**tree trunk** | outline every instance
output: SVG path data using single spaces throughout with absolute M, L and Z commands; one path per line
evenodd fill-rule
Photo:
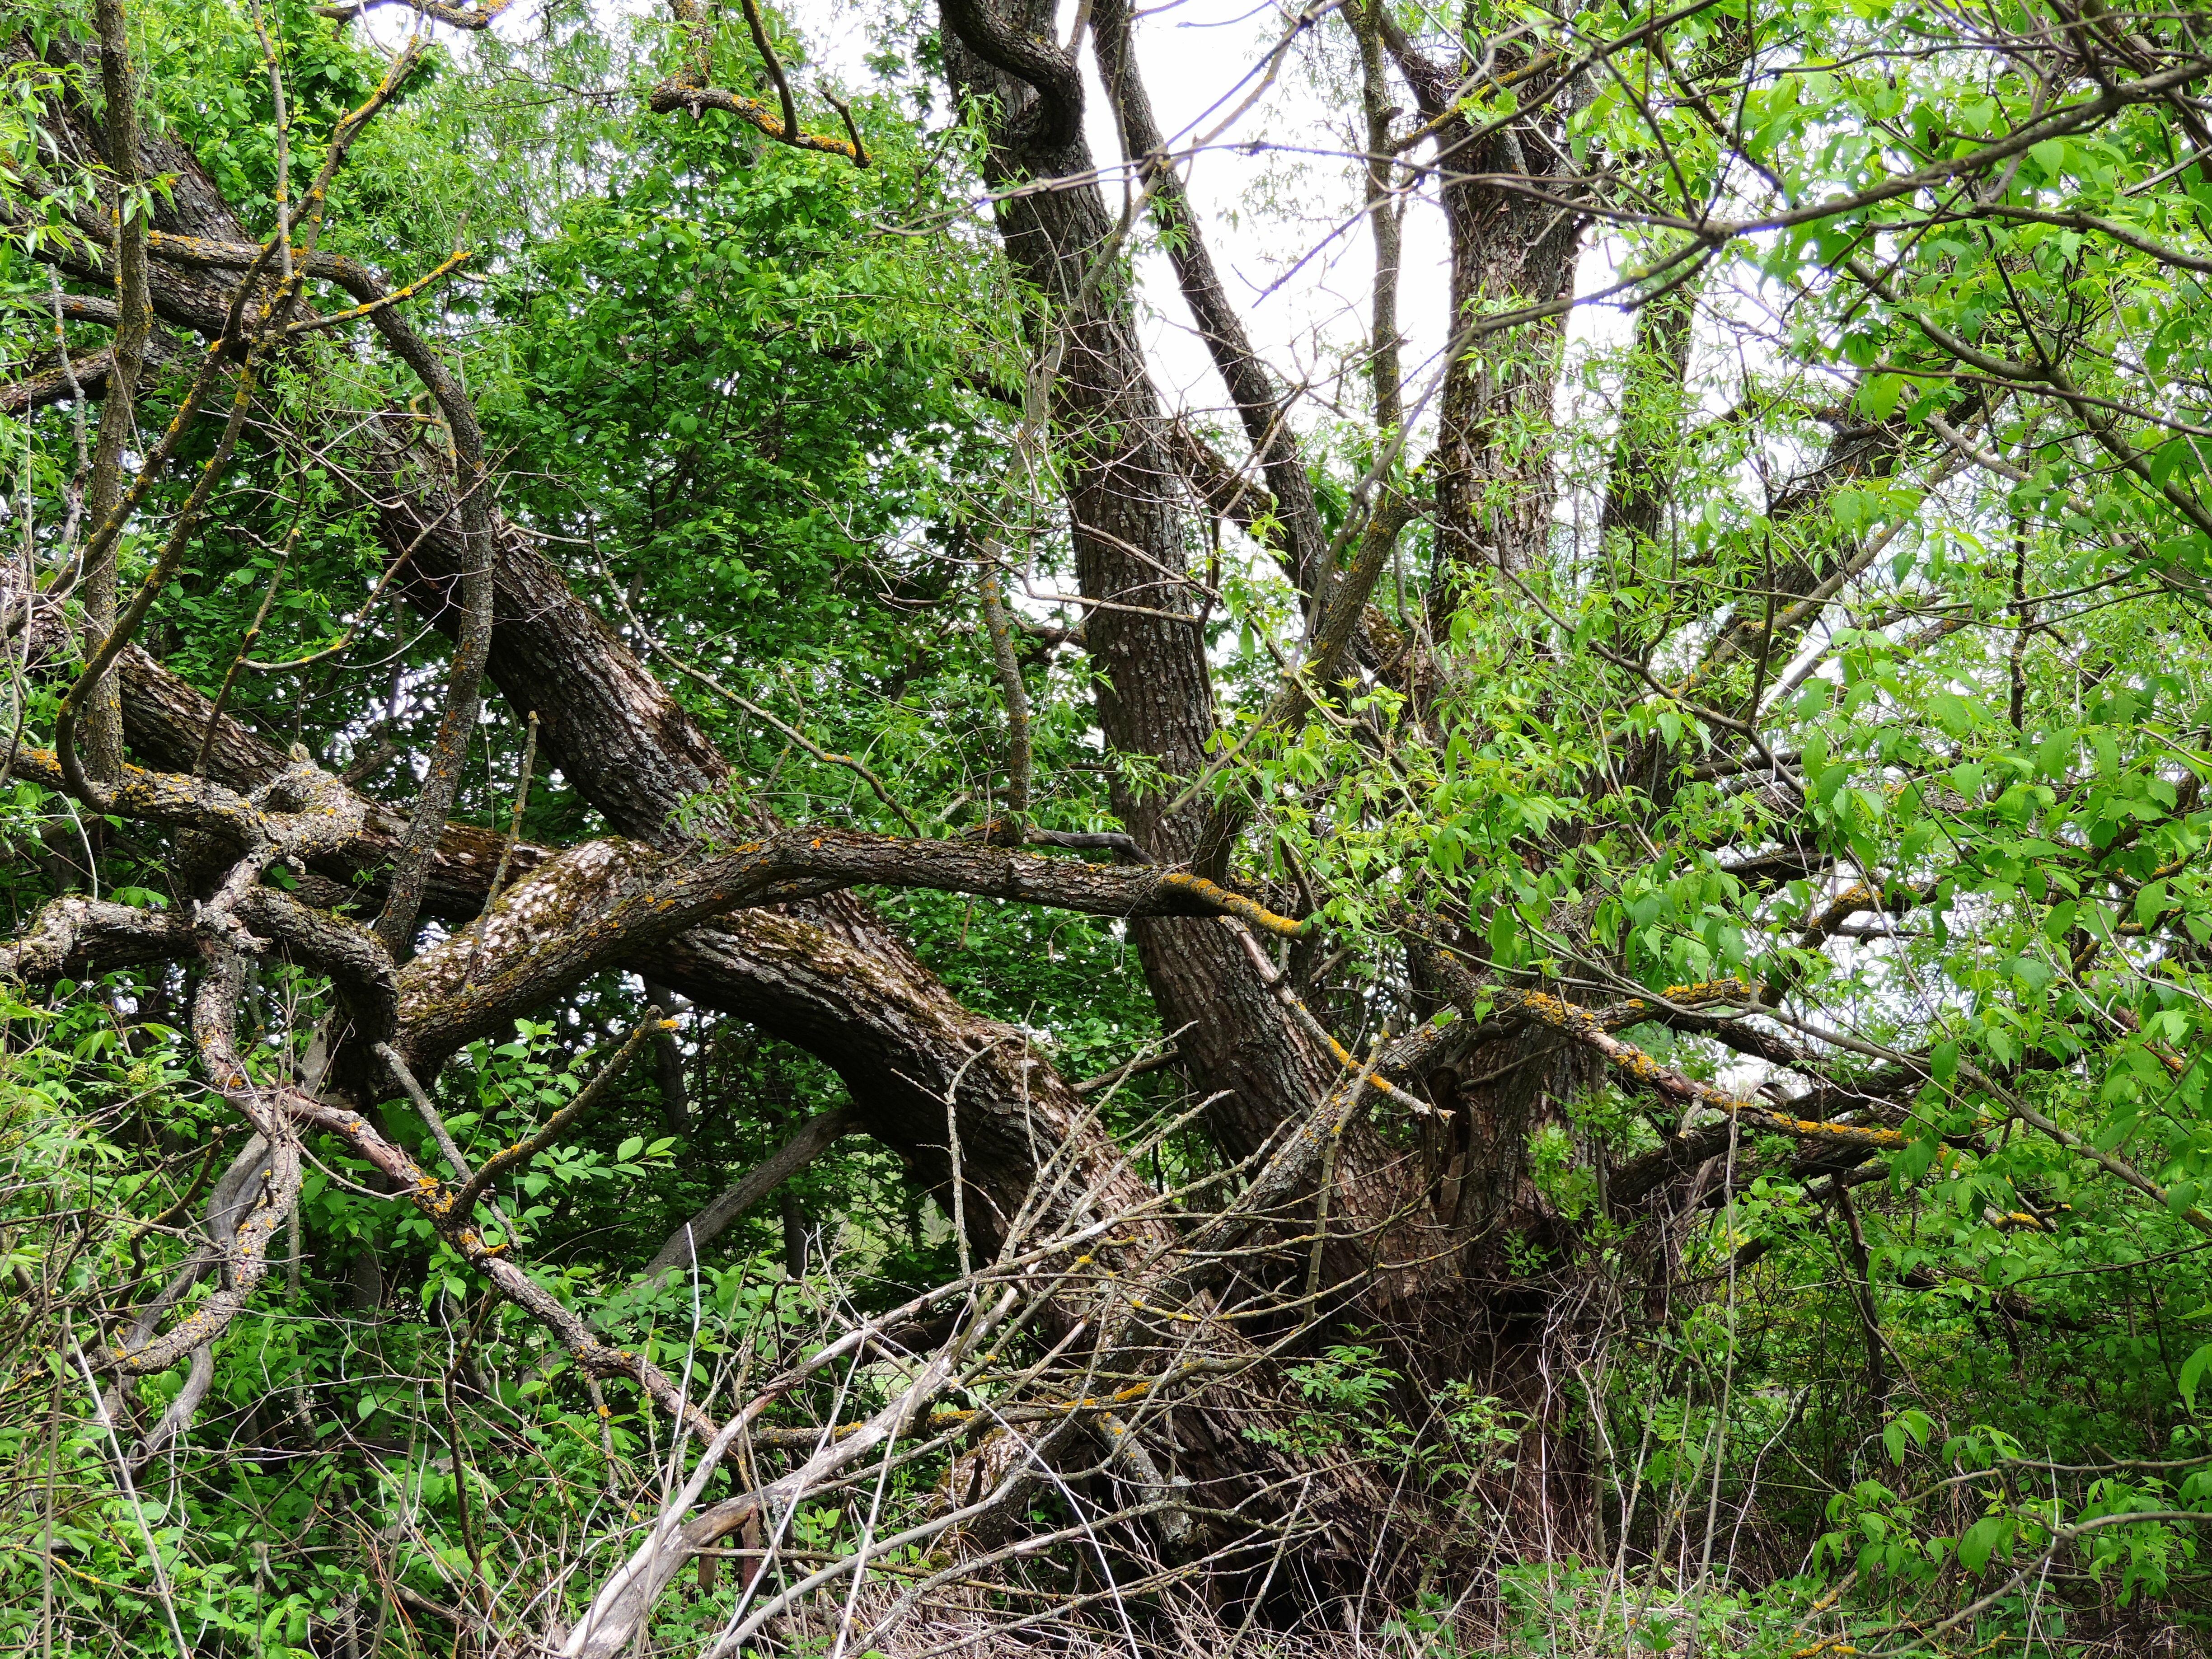
M 1479 336 L 1453 351 L 1446 365 L 1435 462 L 1437 568 L 1431 605 L 1455 606 L 1486 566 L 1503 573 L 1530 572 L 1545 563 L 1557 490 L 1550 437 L 1565 337 L 1564 315 Z M 1449 252 L 1449 319 L 1455 337 L 1487 313 L 1546 305 L 1572 294 L 1583 222 L 1573 210 L 1481 182 L 1482 174 L 1519 174 L 1540 180 L 1561 175 L 1565 97 L 1548 105 L 1541 125 L 1516 122 L 1479 139 L 1466 115 L 1449 113 L 1469 65 L 1463 62 L 1449 70 L 1423 58 L 1386 22 L 1395 54 L 1425 118 L 1437 122 L 1437 150 Z

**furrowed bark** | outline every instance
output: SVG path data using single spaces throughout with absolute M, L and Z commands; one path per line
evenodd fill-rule
M 1103 866 L 1017 853 L 976 842 L 914 841 L 823 829 L 794 829 L 697 856 L 658 858 L 633 843 L 609 839 L 574 847 L 509 888 L 477 922 L 420 956 L 403 975 L 402 1011 L 408 1064 L 427 1075 L 463 1044 L 495 1030 L 605 968 L 642 955 L 700 922 L 738 910 L 864 885 L 951 891 L 1118 918 L 1227 914 L 1291 936 L 1303 927 L 1183 872 Z
M 1548 428 L 1565 340 L 1564 320 L 1556 317 L 1488 337 L 1446 364 L 1435 463 L 1437 578 L 1431 585 L 1432 605 L 1451 605 L 1485 565 L 1512 572 L 1534 568 L 1545 557 L 1555 490 L 1550 447 L 1535 435 Z M 1424 55 L 1385 13 L 1380 18 L 1383 39 L 1436 135 L 1436 161 L 1449 240 L 1450 326 L 1455 331 L 1481 313 L 1553 301 L 1571 292 L 1583 225 L 1572 212 L 1482 182 L 1477 174 L 1519 174 L 1571 190 L 1562 143 L 1565 96 L 1547 100 L 1540 115 L 1477 140 L 1468 117 L 1452 111 L 1470 65 L 1463 58 L 1449 67 Z M 1522 68 L 1541 73 L 1533 56 Z
M 909 1158 L 925 1182 L 942 1188 L 951 1174 L 949 1123 L 957 1123 L 966 1212 L 987 1249 L 1008 1219 L 1035 1201 L 1039 1149 L 1054 1149 L 1060 1165 L 1039 1218 L 1048 1227 L 1066 1225 L 1082 1213 L 1143 1215 L 1152 1211 L 1152 1193 L 1076 1093 L 1012 1030 L 968 1013 L 858 900 L 839 896 L 701 929 L 652 956 L 653 975 L 702 1005 L 736 1014 L 820 1056 L 843 1077 L 870 1130 Z M 495 523 L 490 532 L 498 592 L 489 672 L 517 714 L 538 714 L 544 740 L 566 774 L 616 827 L 647 843 L 672 847 L 684 838 L 672 820 L 696 797 L 716 796 L 708 816 L 743 823 L 750 814 L 722 758 L 693 721 L 511 526 Z M 453 587 L 469 564 L 447 501 L 398 489 L 396 473 L 375 478 L 380 526 L 393 556 L 410 558 L 409 599 L 433 618 L 455 624 Z M 450 835 L 434 869 L 445 880 L 490 874 L 499 839 L 487 835 L 456 859 Z M 1199 1426 L 1186 1436 L 1232 1472 L 1244 1462 L 1235 1430 Z M 229 263 L 245 240 L 232 227 L 201 222 L 224 247 L 173 250 Z M 172 304 L 180 320 L 211 320 L 187 282 Z M 1122 1249 L 1159 1249 L 1169 1241 L 1155 1224 L 1135 1225 Z M 179 719 L 173 695 L 160 724 L 188 728 L 196 745 L 205 723 Z M 248 757 L 220 732 L 210 758 L 233 765 Z
M 118 319 L 92 471 L 85 502 L 89 532 L 112 517 L 123 495 L 122 466 L 125 450 L 132 445 L 137 384 L 144 362 L 149 326 L 144 211 L 136 195 L 140 175 L 137 76 L 133 73 L 121 0 L 98 0 L 95 13 L 105 119 L 104 155 L 114 184 L 113 248 Z M 123 736 L 118 684 L 111 671 L 88 694 L 82 735 L 83 762 L 88 775 L 102 781 L 118 775 L 123 762 Z M 88 655 L 114 629 L 118 614 L 118 540 L 110 538 L 89 559 L 82 582 Z
M 1066 1148 L 1066 1175 L 1046 1200 L 1048 1228 L 1089 1214 L 1149 1215 L 1152 1194 L 1072 1089 L 1031 1052 L 1021 1034 L 964 1011 L 858 900 L 839 894 L 696 926 L 653 951 L 652 975 L 704 1006 L 737 1013 L 819 1055 L 842 1074 L 869 1129 L 915 1159 L 924 1178 L 941 1186 L 951 1176 L 949 1124 L 957 1124 L 965 1212 L 986 1246 L 1035 1195 L 1040 1147 Z M 1188 520 L 1117 272 L 1096 270 L 1115 230 L 1094 188 L 1016 198 L 1006 206 L 1009 249 L 1034 287 L 1075 315 L 1053 395 L 1056 432 L 1072 465 L 1079 576 L 1087 596 L 1139 608 L 1095 611 L 1086 638 L 1109 678 L 1101 720 L 1116 748 L 1157 757 L 1172 775 L 1195 776 L 1213 726 L 1208 667 L 1184 567 Z M 617 831 L 651 852 L 676 853 L 693 824 L 741 833 L 754 823 L 748 793 L 698 726 L 576 596 L 522 531 L 494 519 L 485 526 L 496 592 L 487 671 L 516 715 L 536 714 L 550 757 Z M 1236 933 L 1218 921 L 1140 922 L 1139 946 L 1164 1011 L 1202 1017 L 1181 1046 L 1203 1088 L 1228 1090 L 1215 1115 L 1224 1146 L 1256 1150 L 1343 1082 L 1340 1062 L 1294 1019 L 1254 970 Z M 406 477 L 387 444 L 357 471 L 373 492 L 386 551 L 406 561 L 407 598 L 423 613 L 457 629 L 459 585 L 480 558 L 448 493 Z M 1185 1469 L 1226 1500 L 1285 1474 L 1282 1459 L 1244 1437 L 1237 1409 L 1206 1405 L 1177 1412 L 1173 1433 Z M 1010 82 L 1009 169 L 1060 177 L 1087 163 L 1064 107 L 1071 83 L 1048 75 L 1043 100 Z M 250 239 L 208 216 L 163 231 L 198 243 L 155 242 L 164 316 L 208 322 L 198 270 L 230 268 Z M 1350 1232 L 1390 1217 L 1421 1182 L 1354 1128 L 1329 1213 Z M 1188 855 L 1202 820 L 1202 804 L 1170 812 L 1171 793 L 1125 793 L 1120 805 L 1138 842 L 1164 865 Z M 428 878 L 458 911 L 497 860 L 500 837 L 447 831 Z M 1340 1523 L 1330 1549 L 1358 1559 L 1367 1499 L 1317 1497 L 1315 1510 Z M 978 58 L 1000 75 L 1035 28 L 990 31 Z M 1130 1261 L 1168 1249 L 1173 1236 L 1151 1223 L 1134 1229 Z M 310 269 L 363 295 L 359 268 L 319 257 Z M 210 770 L 251 759 L 218 727 Z M 170 726 L 191 727 L 189 714 L 149 697 Z M 359 841 L 400 830 L 368 823 Z
M 1329 574 L 1320 568 L 1328 546 L 1289 413 L 1288 401 L 1255 350 L 1212 258 L 1178 174 L 1164 159 L 1164 145 L 1136 63 L 1133 15 L 1126 0 L 1093 0 L 1091 29 L 1101 78 L 1112 100 L 1126 155 L 1144 164 L 1144 176 L 1153 187 L 1153 214 L 1184 300 L 1230 395 L 1273 501 L 1285 558 L 1297 586 L 1318 601 Z
M 1065 462 L 1079 584 L 1085 598 L 1188 612 L 1187 502 L 1171 487 L 1176 449 L 1137 339 L 1116 228 L 1091 174 L 1092 160 L 1079 134 L 1060 144 L 1043 143 L 1030 112 L 1036 91 L 963 41 L 969 8 L 947 6 L 948 64 L 956 94 L 997 111 L 984 167 L 990 183 L 1010 192 L 997 211 L 1009 262 L 1036 298 L 1038 350 L 1059 353 L 1059 372 L 1050 388 L 1052 430 Z M 1255 1157 L 1282 1127 L 1310 1116 L 1341 1073 L 1341 1063 L 1270 991 L 1234 933 L 1218 925 L 1145 921 L 1131 929 L 1164 1028 L 1178 1031 L 1178 1060 L 1209 1105 L 1206 1127 L 1229 1158 Z M 1101 606 L 1085 623 L 1089 653 L 1104 677 L 1097 703 L 1101 728 L 1113 749 L 1155 759 L 1167 776 L 1188 782 L 1204 772 L 1215 720 L 1204 639 L 1194 625 Z M 1451 1275 L 1448 1253 L 1402 1231 L 1402 1221 L 1420 1206 L 1419 1174 L 1358 1123 L 1346 1133 L 1330 1205 L 1345 1232 L 1365 1242 L 1329 1255 L 1333 1279 L 1375 1275 L 1370 1310 Z M 1190 859 L 1204 849 L 1211 807 L 1200 791 L 1141 793 L 1117 786 L 1115 807 L 1146 854 L 1163 863 Z M 1138 137 L 1151 130 L 1127 58 L 1126 27 L 1100 46 L 1120 70 Z M 1049 37 L 1052 8 L 1038 1 L 1002 25 Z M 1248 358 L 1233 386 L 1261 371 Z M 1051 190 L 1017 189 L 1047 179 L 1060 181 Z M 1425 1264 L 1380 1270 L 1379 1261 Z
M 1010 263 L 1037 298 L 1040 349 L 1058 349 L 1060 368 L 1049 390 L 1054 436 L 1066 459 L 1079 586 L 1086 598 L 1146 608 L 1146 614 L 1100 607 L 1085 622 L 1087 648 L 1103 677 L 1097 709 L 1105 739 L 1116 751 L 1153 758 L 1170 778 L 1194 779 L 1203 769 L 1215 717 L 1201 630 L 1177 617 L 1194 611 L 1185 580 L 1188 517 L 1166 426 L 1136 335 L 1114 225 L 1097 186 L 1086 181 L 1016 194 L 1000 204 L 1000 223 Z M 1240 1157 L 1256 1150 L 1277 1126 L 1310 1110 L 1327 1067 L 1254 977 L 1235 940 L 1211 924 L 1152 922 L 1135 927 L 1141 962 L 1167 1030 L 1188 1030 L 1178 1048 L 1200 1091 L 1220 1097 L 1211 1121 L 1227 1149 Z M 946 8 L 948 62 L 956 93 L 997 109 L 985 172 L 995 187 L 1082 178 L 1092 170 L 1089 149 L 1072 122 L 1062 142 L 1047 142 L 1054 126 L 1036 118 L 1038 90 L 1003 69 L 967 33 L 978 25 L 973 4 Z M 1115 806 L 1132 836 L 1156 862 L 1188 858 L 1205 827 L 1202 801 L 1169 813 L 1172 793 L 1137 793 L 1117 782 Z M 1054 9 L 1041 1 L 1011 19 L 993 15 L 994 27 L 1050 37 Z
M 1530 1272 L 1522 1262 L 1575 1260 L 1574 1229 L 1534 1184 L 1529 1150 L 1547 1125 L 1568 1128 L 1565 1103 L 1595 1082 L 1599 1063 L 1592 1048 L 1528 1028 L 1480 1046 L 1431 1079 L 1434 1103 L 1444 1112 L 1427 1159 L 1438 1181 L 1431 1194 L 1465 1238 L 1455 1310 L 1469 1337 L 1462 1361 L 1528 1416 L 1528 1428 L 1499 1502 L 1516 1545 L 1545 1554 L 1589 1547 L 1595 1500 L 1564 1380 L 1572 1376 L 1576 1309 L 1588 1305 L 1590 1289 L 1567 1270 Z M 1379 4 L 1362 18 L 1370 119 L 1375 122 L 1379 47 L 1405 79 L 1429 135 L 1449 249 L 1449 329 L 1457 332 L 1487 313 L 1554 303 L 1571 293 L 1583 226 L 1575 212 L 1486 182 L 1480 175 L 1521 175 L 1558 193 L 1572 191 L 1563 126 L 1577 88 L 1557 84 L 1556 58 L 1531 44 L 1516 47 L 1484 78 L 1455 39 L 1446 59 L 1427 55 Z M 1484 336 L 1445 363 L 1434 456 L 1434 563 L 1427 589 L 1429 637 L 1448 637 L 1452 613 L 1478 590 L 1508 591 L 1508 580 L 1546 569 L 1558 487 L 1549 437 L 1565 337 L 1563 317 Z M 1480 137 L 1459 104 L 1502 76 L 1533 106 L 1530 114 Z M 1424 995 L 1449 957 L 1415 944 L 1412 978 Z M 1492 20 L 1470 15 L 1466 27 L 1480 32 Z
M 1096 1176 L 1120 1158 L 1073 1092 L 1012 1030 L 971 1015 L 858 898 L 843 894 L 721 922 L 654 958 L 656 975 L 701 1005 L 736 1015 L 817 1054 L 845 1078 L 870 1130 L 915 1160 L 924 1180 L 940 1184 L 949 1174 L 944 1091 L 956 1083 L 966 1173 L 984 1218 L 1017 1208 L 1035 1173 L 1032 1147 L 1075 1135 L 1090 1146 L 1082 1162 Z M 751 819 L 746 793 L 704 732 L 515 527 L 492 514 L 484 531 L 496 590 L 486 672 L 517 718 L 537 713 L 548 755 L 617 831 L 653 848 L 678 844 L 678 811 L 703 795 L 711 817 L 738 826 Z M 155 202 L 151 293 L 155 313 L 182 327 L 211 336 L 222 330 L 230 293 L 220 273 L 251 258 L 256 245 L 202 167 L 163 135 L 141 136 L 142 168 L 176 178 L 173 192 Z M 405 597 L 424 615 L 456 631 L 465 613 L 459 585 L 473 566 L 471 541 L 452 496 L 401 477 L 397 445 L 378 443 L 372 430 L 366 471 L 389 556 L 407 560 Z M 499 857 L 500 836 L 447 827 L 426 875 L 426 908 L 451 915 L 467 915 Z M 165 746 L 188 733 L 195 749 L 206 727 L 204 704 L 128 656 L 121 668 L 139 686 L 133 723 L 164 746 L 160 760 L 189 769 L 191 756 Z M 225 721 L 210 753 L 209 776 L 245 776 L 267 762 Z M 318 252 L 307 268 L 362 296 L 381 289 L 353 262 Z M 362 840 L 397 847 L 404 823 L 373 814 Z M 1121 1202 L 1147 1188 L 1126 1168 L 1109 1182 Z M 518 869 L 536 862 L 531 848 L 517 849 Z M 96 270 L 98 261 L 80 259 L 71 274 Z

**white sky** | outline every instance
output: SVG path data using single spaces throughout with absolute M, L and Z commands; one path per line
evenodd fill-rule
M 1185 179 L 1217 264 L 1257 347 L 1287 380 L 1311 380 L 1324 396 L 1334 392 L 1327 380 L 1367 339 L 1374 245 L 1358 211 L 1361 191 L 1352 149 L 1364 141 L 1350 81 L 1326 94 L 1317 86 L 1311 37 L 1288 53 L 1275 82 L 1252 107 L 1217 133 L 1255 83 L 1249 79 L 1282 37 L 1290 8 L 1249 0 L 1171 0 L 1142 14 L 1137 52 L 1158 122 L 1171 149 L 1206 137 L 1212 140 L 1185 166 Z M 1433 371 L 1446 332 L 1447 250 L 1441 215 L 1424 203 L 1406 217 L 1399 319 L 1409 406 Z M 1167 261 L 1157 257 L 1146 261 L 1145 287 L 1158 314 L 1149 337 L 1157 377 L 1170 401 L 1215 408 L 1227 400 L 1179 300 Z M 1087 53 L 1090 143 L 1102 164 L 1119 155 L 1113 122 Z M 1608 308 L 1575 313 L 1571 337 L 1609 340 L 1624 336 L 1627 319 Z M 1342 24 L 1334 19 L 1322 26 L 1339 76 L 1357 73 Z M 1609 269 L 1595 256 L 1585 259 L 1584 291 L 1611 280 Z
M 1322 398 L 1334 396 L 1334 376 L 1367 339 L 1373 245 L 1360 208 L 1352 125 L 1360 119 L 1349 82 L 1328 97 L 1316 87 L 1312 37 L 1294 46 L 1263 95 L 1237 114 L 1296 9 L 1266 0 L 1170 0 L 1141 11 L 1136 50 L 1158 123 L 1170 148 L 1179 150 L 1202 137 L 1211 141 L 1183 167 L 1186 185 L 1215 261 L 1257 349 L 1288 382 L 1310 381 Z M 1445 333 L 1446 251 L 1442 220 L 1432 206 L 1417 206 L 1406 222 L 1400 313 L 1409 405 L 1434 368 Z M 1170 407 L 1225 409 L 1228 398 L 1190 324 L 1165 258 L 1152 255 L 1140 267 L 1152 314 L 1146 334 L 1156 377 Z M 866 84 L 870 20 L 880 14 L 866 0 L 786 0 L 785 13 L 808 41 L 820 69 L 853 87 Z M 1118 161 L 1119 141 L 1087 41 L 1080 55 L 1087 85 L 1086 125 L 1093 155 L 1103 167 Z M 1574 313 L 1570 336 L 1592 341 L 1625 337 L 1627 319 L 1608 308 Z M 1340 21 L 1322 26 L 1340 76 L 1357 72 Z M 1611 280 L 1608 266 L 1596 255 L 1585 259 L 1584 291 Z M 1075 8 L 1063 0 L 1059 27 L 1064 40 Z
M 1273 85 L 1238 114 L 1293 9 L 1267 0 L 1168 0 L 1141 13 L 1137 51 L 1158 124 L 1172 149 L 1210 139 L 1184 166 L 1186 185 L 1218 268 L 1257 349 L 1286 382 L 1309 385 L 1316 398 L 1294 418 L 1309 425 L 1339 392 L 1336 377 L 1367 338 L 1373 244 L 1358 217 L 1360 190 L 1352 155 L 1356 65 L 1340 20 L 1321 26 L 1343 84 L 1326 97 L 1317 87 L 1311 35 L 1286 54 Z M 1445 327 L 1446 250 L 1440 215 L 1426 204 L 1417 205 L 1405 222 L 1400 319 L 1408 407 L 1415 405 L 1436 371 Z M 1165 258 L 1148 255 L 1139 270 L 1151 313 L 1146 332 L 1156 379 L 1171 409 L 1225 411 L 1228 398 L 1194 332 Z M 866 62 L 883 11 L 877 0 L 782 0 L 781 9 L 811 49 L 802 86 L 821 75 L 851 90 L 871 84 Z M 1118 161 L 1118 137 L 1086 43 L 1080 55 L 1090 92 L 1085 117 L 1093 155 L 1103 167 Z M 1607 306 L 1571 314 L 1571 342 L 1609 343 L 1626 337 L 1628 318 Z M 377 35 L 394 45 L 416 21 L 402 8 L 369 14 Z M 1585 254 L 1578 287 L 1588 293 L 1613 279 L 1601 246 Z M 495 25 L 503 34 L 534 29 L 538 9 L 525 0 Z M 609 19 L 655 11 L 663 0 L 599 0 Z M 460 33 L 434 26 L 460 52 L 469 49 Z M 1059 25 L 1063 40 L 1075 9 L 1064 0 Z M 1119 201 L 1119 185 L 1108 181 L 1109 203 Z

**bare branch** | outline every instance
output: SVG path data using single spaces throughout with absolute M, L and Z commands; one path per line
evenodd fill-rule
M 834 1142 L 860 1127 L 858 1110 L 847 1105 L 811 1118 L 776 1151 L 717 1196 L 665 1241 L 644 1270 L 650 1278 L 697 1261 L 697 1254 L 764 1197 L 825 1152 Z

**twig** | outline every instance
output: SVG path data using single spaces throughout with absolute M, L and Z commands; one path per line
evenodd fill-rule
M 1033 762 L 1028 698 L 1014 650 L 995 569 L 986 569 L 981 583 L 982 610 L 992 652 L 1005 701 L 1008 730 L 1006 763 L 1008 781 L 1005 801 L 1007 813 L 1018 822 L 1026 818 L 1030 799 Z
M 142 1534 L 159 1597 L 181 1659 L 191 1659 L 191 1648 L 183 1636 L 170 1583 L 156 1542 L 135 1488 L 117 1431 L 103 1396 L 78 1346 L 69 1332 L 66 1312 L 64 1316 L 64 1341 L 93 1398 L 95 1423 L 106 1432 L 113 1457 L 117 1479 Z
M 777 94 L 786 133 L 797 135 L 801 130 L 794 100 L 785 71 L 769 35 L 756 0 L 741 0 L 742 8 L 753 40 Z
M 567 1105 L 556 1112 L 537 1133 L 495 1154 L 473 1176 L 468 1178 L 454 1201 L 454 1211 L 465 1218 L 469 1209 L 494 1180 L 505 1171 L 533 1158 L 596 1106 L 650 1037 L 659 1030 L 674 1027 L 657 1007 L 647 1009 L 646 1020 L 629 1036 L 599 1074 Z
M 285 538 L 264 595 L 213 702 L 191 770 L 194 777 L 204 777 L 208 763 L 228 699 L 259 635 L 305 525 L 303 515 Z
M 378 1042 L 374 1052 L 384 1061 L 431 1133 L 435 1142 L 457 1176 L 465 1182 L 471 1180 L 470 1168 L 433 1102 L 400 1055 L 388 1042 Z
M 894 797 L 878 775 L 854 756 L 830 753 L 811 741 L 802 732 L 678 657 L 660 642 L 638 619 L 625 593 L 608 577 L 625 616 L 648 652 L 769 725 L 821 763 L 840 766 L 857 774 L 884 804 L 917 836 L 924 834 L 919 823 Z

